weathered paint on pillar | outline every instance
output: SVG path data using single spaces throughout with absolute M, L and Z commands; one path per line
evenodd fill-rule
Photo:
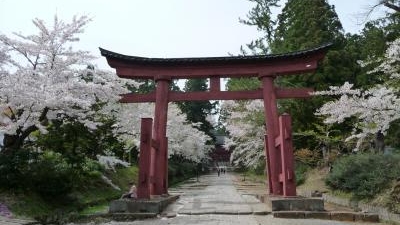
M 272 184 L 271 180 L 270 159 L 268 148 L 268 135 L 264 135 L 264 146 L 266 157 L 267 177 L 268 175 L 268 187 L 270 187 L 269 190 L 269 194 L 272 194 Z
M 153 184 L 151 181 L 154 174 L 154 168 L 155 164 L 154 159 L 154 153 L 151 152 L 155 150 L 151 148 L 152 132 L 153 119 L 149 118 L 142 118 L 141 121 L 140 149 L 139 168 L 139 175 L 137 187 L 137 195 L 139 199 L 149 199 L 153 191 Z
M 155 186 L 154 194 L 157 195 L 168 194 L 167 187 L 166 188 L 168 178 L 167 173 L 167 152 L 168 154 L 167 143 L 165 142 L 166 136 L 167 119 L 168 107 L 168 99 L 169 87 L 170 79 L 165 77 L 159 77 L 155 79 L 156 83 L 156 91 L 155 112 L 154 121 L 153 138 L 158 144 L 156 151 L 156 155 Z
M 289 114 L 284 114 L 279 117 L 279 121 L 280 133 L 279 140 L 281 152 L 282 164 L 282 172 L 280 177 L 283 185 L 283 196 L 287 197 L 292 196 L 296 196 L 296 185 L 294 169 L 294 159 L 293 154 L 292 137 L 291 118 Z
M 167 151 L 165 151 L 165 156 L 164 154 L 165 162 L 164 168 L 165 172 L 165 177 L 163 185 L 163 193 L 166 194 L 168 193 L 168 138 L 166 137 L 165 136 L 164 141 L 165 149 L 167 149 Z
M 279 181 L 279 175 L 281 172 L 281 157 L 278 151 L 275 146 L 275 139 L 279 134 L 278 119 L 278 115 L 276 97 L 274 82 L 275 77 L 271 76 L 259 76 L 262 82 L 264 106 L 266 120 L 267 130 L 268 147 L 266 150 L 266 155 L 270 157 L 269 162 L 270 164 L 268 165 L 270 173 L 268 177 L 270 185 L 270 194 L 277 195 L 283 195 L 282 185 Z

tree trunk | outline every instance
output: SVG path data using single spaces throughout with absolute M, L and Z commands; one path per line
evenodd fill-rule
M 3 145 L 2 153 L 5 154 L 9 154 L 15 149 L 17 149 L 21 147 L 20 140 L 19 142 L 18 138 L 19 140 L 18 135 L 14 135 L 4 134 Z
M 22 130 L 18 129 L 17 134 L 12 135 L 6 134 L 4 134 L 3 145 L 2 153 L 5 154 L 9 154 L 13 151 L 15 151 L 19 149 L 23 146 L 24 142 L 24 141 L 30 134 L 39 129 L 34 125 L 33 125 L 22 131 Z
M 376 153 L 384 153 L 385 144 L 384 143 L 384 136 L 381 131 L 379 131 L 376 133 L 375 140 L 375 149 Z

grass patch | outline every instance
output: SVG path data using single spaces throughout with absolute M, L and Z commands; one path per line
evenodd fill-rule
M 242 180 L 246 181 L 251 181 L 257 183 L 264 183 L 268 179 L 266 175 L 256 173 L 256 172 L 252 170 L 250 170 L 240 173 Z
M 108 212 L 109 206 L 108 202 L 103 204 L 88 207 L 81 211 L 80 214 L 83 215 L 88 215 L 100 213 L 104 213 Z
M 318 168 L 314 169 L 311 169 L 306 172 L 303 176 L 304 176 L 304 180 L 302 184 L 297 186 L 297 188 L 300 192 L 305 191 L 315 191 L 317 190 L 321 192 L 328 192 L 329 190 L 325 183 L 325 178 L 328 173 L 328 168 Z
M 43 199 L 40 195 L 33 193 L 35 192 L 24 193 L 18 190 L 13 192 L 10 191 L 0 190 L 0 202 L 6 204 L 12 212 L 17 218 L 38 218 L 51 217 L 55 215 L 67 216 L 71 214 L 89 214 L 107 211 L 110 201 L 114 199 L 118 199 L 121 195 L 129 189 L 129 182 L 136 182 L 138 173 L 138 167 L 136 166 L 125 168 L 120 168 L 115 171 L 117 172 L 109 172 L 105 175 L 111 179 L 114 184 L 121 188 L 121 190 L 117 190 L 106 184 L 101 180 L 88 182 L 88 186 L 81 186 L 73 192 L 60 199 L 55 200 L 49 199 Z

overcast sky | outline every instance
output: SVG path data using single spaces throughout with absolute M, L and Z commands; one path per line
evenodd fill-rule
M 225 56 L 231 53 L 235 55 L 239 53 L 240 46 L 250 42 L 261 35 L 254 27 L 247 26 L 239 23 L 239 17 L 244 19 L 254 4 L 246 0 L 112 0 L 0 0 L 0 33 L 9 34 L 14 31 L 26 34 L 31 34 L 36 31 L 31 21 L 35 17 L 46 20 L 50 25 L 55 14 L 65 21 L 70 21 L 73 15 L 88 15 L 94 19 L 87 27 L 84 34 L 80 36 L 81 40 L 79 48 L 90 51 L 99 56 L 98 46 L 109 50 L 129 55 L 152 57 L 192 57 Z M 368 6 L 365 0 L 329 0 L 330 4 L 334 4 L 346 32 L 356 33 L 361 29 L 364 18 L 361 13 L 366 11 Z M 104 59 L 100 58 L 96 63 L 103 68 L 107 67 Z

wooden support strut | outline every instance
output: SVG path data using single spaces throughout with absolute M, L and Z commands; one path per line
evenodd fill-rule
M 296 196 L 296 185 L 294 169 L 294 162 L 292 142 L 292 135 L 291 120 L 290 115 L 284 114 L 279 117 L 279 137 L 277 138 L 278 142 L 275 144 L 279 146 L 281 157 L 281 165 L 280 182 L 282 182 L 283 190 L 283 196 L 287 197 L 292 196 Z
M 153 119 L 149 118 L 142 118 L 141 121 L 140 149 L 139 168 L 139 177 L 137 186 L 137 195 L 139 199 L 149 199 L 151 195 L 153 195 L 154 189 L 152 179 L 154 175 L 155 167 L 154 154 L 153 150 L 151 146 L 152 141 L 152 131 Z

